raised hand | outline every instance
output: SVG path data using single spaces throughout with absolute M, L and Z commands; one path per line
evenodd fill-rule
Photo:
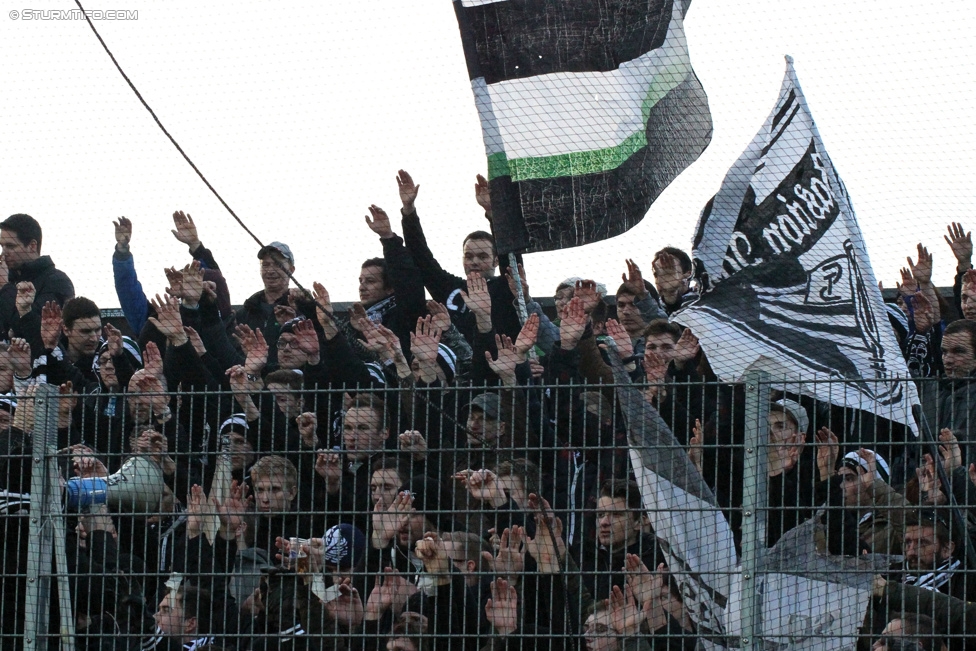
M 132 224 L 130 220 L 125 217 L 120 217 L 118 220 L 113 222 L 118 251 L 127 251 L 131 242 L 132 232 Z
M 700 352 L 700 345 L 699 341 L 690 328 L 685 328 L 676 343 L 672 357 L 672 359 L 677 367 L 682 367 L 687 363 L 694 360 Z
M 959 443 L 955 435 L 951 429 L 943 428 L 939 435 L 940 443 L 939 448 L 945 470 L 947 474 L 951 474 L 954 470 L 962 465 L 962 455 Z
M 318 437 L 317 432 L 318 424 L 317 415 L 313 412 L 305 412 L 296 417 L 296 423 L 303 445 L 309 448 L 316 448 L 318 444 Z
M 924 333 L 929 331 L 935 324 L 938 320 L 931 303 L 922 292 L 912 295 L 912 303 L 913 309 L 912 313 L 914 326 L 917 333 Z
M 166 337 L 169 344 L 175 346 L 180 346 L 186 343 L 188 339 L 183 329 L 183 325 L 178 302 L 167 297 L 161 297 L 158 293 L 155 299 L 150 301 L 158 316 L 146 319 Z
M 606 322 L 607 335 L 611 337 L 616 345 L 616 349 L 619 356 L 622 360 L 627 359 L 633 356 L 633 343 L 630 336 L 625 328 L 616 319 L 608 319 Z
M 645 376 L 649 384 L 658 384 L 663 382 L 666 376 L 669 364 L 669 359 L 658 352 L 647 348 L 644 354 L 644 362 Z
M 588 315 L 592 313 L 601 300 L 600 296 L 597 290 L 597 285 L 595 281 L 591 280 L 578 280 L 574 292 L 574 298 L 580 298 L 584 312 Z
M 71 426 L 71 416 L 78 403 L 78 395 L 73 392 L 73 384 L 70 380 L 58 386 L 59 397 L 58 402 L 58 426 L 60 430 Z
M 861 484 L 861 489 L 869 494 L 873 491 L 877 462 L 875 452 L 862 448 L 857 451 L 857 455 L 866 463 L 866 470 L 859 475 L 859 479 Z
M 203 270 L 200 262 L 195 260 L 183 268 L 182 273 L 182 294 L 183 304 L 192 309 L 198 305 L 204 290 Z
M 961 223 L 954 222 L 947 226 L 948 234 L 945 239 L 957 261 L 957 271 L 966 270 L 970 268 L 973 252 L 973 244 L 971 232 L 966 232 Z
M 292 332 L 295 337 L 295 343 L 300 351 L 307 355 L 310 364 L 314 364 L 318 363 L 320 350 L 318 335 L 311 321 L 304 319 L 296 324 L 293 328 Z
M 422 461 L 426 459 L 428 450 L 426 439 L 419 431 L 413 430 L 403 432 L 398 437 L 399 450 L 403 453 L 408 454 L 416 461 Z
M 435 366 L 439 350 L 439 345 L 443 332 L 433 324 L 434 320 L 430 315 L 426 317 L 418 318 L 415 331 L 411 333 L 410 342 L 410 349 L 414 357 L 422 365 Z
M 265 338 L 259 328 L 253 331 L 253 336 L 248 338 L 248 345 L 244 367 L 246 374 L 252 376 L 256 376 L 260 375 L 267 363 L 269 347 Z
M 381 360 L 385 362 L 393 359 L 393 352 L 390 346 L 390 342 L 385 335 L 377 326 L 377 325 L 368 319 L 363 319 L 359 321 L 360 331 L 365 339 L 364 347 L 376 355 Z
M 626 575 L 626 581 L 638 603 L 642 603 L 648 599 L 652 598 L 656 591 L 661 588 L 657 585 L 659 578 L 648 569 L 640 557 L 634 554 L 629 553 L 625 555 L 625 564 L 623 568 Z
M 896 287 L 903 297 L 910 297 L 915 295 L 920 289 L 919 285 L 909 268 L 901 268 L 900 273 L 901 279 L 901 283 L 896 283 Z
M 290 305 L 278 304 L 274 306 L 273 310 L 276 321 L 279 324 L 284 324 L 295 318 L 297 314 L 297 310 Z
M 198 235 L 197 229 L 190 215 L 180 211 L 173 212 L 173 218 L 175 229 L 171 231 L 177 240 L 187 245 L 192 253 L 201 245 Z
M 696 419 L 692 432 L 693 436 L 689 439 L 688 450 L 688 455 L 692 463 L 696 468 L 699 474 L 703 474 L 703 430 L 700 419 Z
M 515 346 L 507 335 L 495 335 L 495 340 L 497 351 L 497 358 L 493 359 L 490 351 L 485 351 L 485 357 L 488 364 L 492 371 L 508 386 L 514 386 L 516 378 L 515 369 L 518 364 L 524 361 L 524 356 L 519 356 Z
M 493 628 L 498 634 L 507 635 L 515 632 L 518 628 L 518 595 L 516 589 L 504 579 L 498 578 L 490 584 L 491 597 L 487 601 L 485 607 L 486 619 L 491 623 Z
M 627 269 L 627 273 L 622 274 L 622 282 L 635 297 L 635 301 L 643 300 L 647 296 L 647 291 L 641 271 L 638 265 L 631 259 L 626 259 Z
M 95 456 L 95 452 L 86 446 L 82 445 L 75 445 L 68 448 L 72 453 L 72 465 L 75 475 L 82 478 L 105 477 L 109 476 L 109 472 L 103 463 Z
M 537 340 L 540 320 L 537 313 L 530 314 L 521 329 L 515 343 L 515 351 L 520 359 L 524 359 L 535 344 Z
M 428 300 L 425 304 L 431 320 L 431 325 L 435 327 L 443 332 L 448 330 L 451 326 L 450 314 L 446 306 L 436 301 Z
M 478 330 L 483 333 L 487 333 L 492 329 L 491 316 L 491 297 L 488 290 L 487 281 L 480 273 L 472 272 L 467 276 L 467 291 L 461 290 L 460 294 L 468 308 L 476 317 Z
M 827 481 L 834 473 L 834 469 L 839 451 L 839 445 L 837 436 L 830 430 L 826 427 L 822 427 L 815 433 L 817 443 L 816 454 L 819 477 L 820 481 Z
M 407 580 L 396 570 L 387 566 L 376 582 L 373 590 L 369 596 L 365 608 L 365 619 L 374 621 L 379 619 L 386 610 L 392 609 L 395 616 L 405 606 L 411 595 L 418 593 L 418 588 Z
M 316 473 L 328 484 L 336 484 L 341 481 L 342 477 L 343 469 L 340 455 L 335 453 L 323 453 L 318 453 L 314 469 Z
M 669 616 L 678 615 L 677 619 L 681 619 L 680 612 L 676 612 L 676 607 L 680 609 L 680 604 L 672 603 L 667 569 L 664 563 L 659 564 L 656 571 L 652 573 L 648 572 L 646 567 L 641 563 L 643 570 L 642 575 L 646 571 L 651 581 L 645 582 L 642 577 L 641 582 L 643 598 L 639 597 L 638 603 L 642 605 L 642 613 L 647 622 L 650 631 L 657 631 L 667 625 Z M 637 594 L 637 590 L 631 585 L 632 590 Z M 628 583 L 632 577 L 628 576 Z
M 394 233 L 392 229 L 390 219 L 383 209 L 374 204 L 368 207 L 370 215 L 365 216 L 366 223 L 369 228 L 382 239 L 388 239 L 393 237 Z
M 184 332 L 191 343 L 197 355 L 201 357 L 205 355 L 207 351 L 202 339 L 197 331 L 193 328 L 188 326 L 184 326 Z
M 420 184 L 415 184 L 411 176 L 406 171 L 401 169 L 396 177 L 401 201 L 403 214 L 408 215 L 414 212 L 414 204 L 419 192 Z
M 32 359 L 30 345 L 24 338 L 13 338 L 6 352 L 8 360 L 12 368 L 15 377 L 23 379 L 28 378 L 32 373 Z
M 106 323 L 103 327 L 103 336 L 107 344 L 107 351 L 111 357 L 116 357 L 123 353 L 123 344 L 122 335 L 120 331 L 109 323 Z
M 476 182 L 474 187 L 475 191 L 475 197 L 477 202 L 484 210 L 488 219 L 490 220 L 492 211 L 490 191 L 489 183 L 485 177 L 480 174 L 476 175 Z
M 171 267 L 169 268 L 164 268 L 164 272 L 167 278 L 169 285 L 164 291 L 169 295 L 178 298 L 183 297 L 183 276 L 182 271 Z
M 483 552 L 482 557 L 492 568 L 494 574 L 505 577 L 514 584 L 518 582 L 525 568 L 525 529 L 516 525 L 504 530 L 501 535 L 497 552 L 494 556 L 489 552 Z
M 564 350 L 572 350 L 576 348 L 585 330 L 589 320 L 588 314 L 585 309 L 583 300 L 579 296 L 575 296 L 570 301 L 566 308 L 566 316 L 561 320 L 559 328 L 560 344 L 560 348 Z
M 546 500 L 534 494 L 529 494 L 529 511 L 535 511 L 536 534 L 535 538 L 525 537 L 526 550 L 537 562 L 540 572 L 554 574 L 560 572 L 560 559 L 566 555 L 566 544 L 563 538 L 563 524 L 560 518 L 554 516 L 550 505 Z
M 61 308 L 56 301 L 49 301 L 42 307 L 41 318 L 41 338 L 45 349 L 52 350 L 56 348 L 60 340 L 62 325 L 62 313 Z
M 206 504 L 207 500 L 202 487 L 196 484 L 193 484 L 186 498 L 186 510 L 187 514 L 186 531 L 188 539 L 193 539 L 199 536 L 203 531 L 203 519 L 207 512 Z
M 408 492 L 404 491 L 399 493 L 385 510 L 378 510 L 373 512 L 372 518 L 374 542 L 374 548 L 379 549 L 385 548 L 398 532 L 408 521 L 411 515 L 415 511 L 413 507 L 413 496 Z
M 16 305 L 16 309 L 19 315 L 23 317 L 30 313 L 36 296 L 35 286 L 30 282 L 26 281 L 22 281 L 17 284 Z
M 451 563 L 443 544 L 436 531 L 428 531 L 415 544 L 415 555 L 424 563 L 424 571 L 428 574 L 439 577 L 442 583 L 450 583 L 449 574 Z
M 922 464 L 915 470 L 918 483 L 919 492 L 923 503 L 932 504 L 938 504 L 943 501 L 944 495 L 941 491 L 935 468 L 935 463 L 931 455 L 927 453 L 923 455 Z
M 920 242 L 917 246 L 917 263 L 913 263 L 911 256 L 906 259 L 912 274 L 920 285 L 925 285 L 930 283 L 931 279 L 933 264 L 932 256 L 928 251 Z
M 233 480 L 227 496 L 222 502 L 213 497 L 212 500 L 220 520 L 221 529 L 225 532 L 225 537 L 230 537 L 244 522 L 243 518 L 253 507 L 253 496 L 249 496 L 249 488 L 247 484 Z
M 162 463 L 162 456 L 168 452 L 168 443 L 164 435 L 154 430 L 148 429 L 139 434 L 131 444 L 132 451 L 134 455 L 147 455 L 154 461 L 158 463 Z
M 357 302 L 352 305 L 348 314 L 350 324 L 352 328 L 359 332 L 364 332 L 366 328 L 373 326 L 362 303 Z
M 628 583 L 623 590 L 618 586 L 613 586 L 609 602 L 610 619 L 611 625 L 617 634 L 628 637 L 634 636 L 639 632 L 643 614 L 641 609 L 635 601 L 634 594 Z
M 490 505 L 495 508 L 499 508 L 508 502 L 508 496 L 497 482 L 498 477 L 493 471 L 486 469 L 482 469 L 468 473 L 464 479 L 465 484 L 471 496 L 475 499 Z
M 362 622 L 364 618 L 364 607 L 357 588 L 351 586 L 351 578 L 345 578 L 337 586 L 339 593 L 337 598 L 325 603 L 323 609 L 330 619 L 341 624 L 348 630 L 355 630 Z
M 164 375 L 162 357 L 156 343 L 151 341 L 146 344 L 143 355 L 143 370 L 151 376 L 161 380 Z
M 316 304 L 316 318 L 323 329 L 326 340 L 331 340 L 338 333 L 338 329 L 335 323 L 334 316 L 334 310 L 332 306 L 330 296 L 324 285 L 318 282 L 313 282 L 313 298 Z

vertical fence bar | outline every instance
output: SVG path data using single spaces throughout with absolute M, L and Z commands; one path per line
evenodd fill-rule
M 768 374 L 761 372 L 751 372 L 746 375 L 745 432 L 743 456 L 744 466 L 741 579 L 743 600 L 741 612 L 741 648 L 759 651 L 762 647 L 762 604 L 757 573 L 766 545 L 766 521 L 765 510 L 768 501 L 767 488 L 767 462 L 766 451 L 768 439 L 769 385 Z
M 49 617 L 50 579 L 52 569 L 53 531 L 51 526 L 50 495 L 52 484 L 50 474 L 53 467 L 46 462 L 57 441 L 57 407 L 53 396 L 57 396 L 57 389 L 49 384 L 38 385 L 35 400 L 35 420 L 32 441 L 29 538 L 28 547 L 24 639 L 25 649 L 46 650 Z M 53 420 L 53 428 L 46 426 Z

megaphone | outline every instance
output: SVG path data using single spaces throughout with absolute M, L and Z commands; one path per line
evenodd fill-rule
M 145 457 L 131 457 L 123 465 L 119 471 L 107 477 L 99 478 L 72 478 L 65 483 L 65 503 L 69 509 L 81 509 L 105 504 L 114 511 L 151 512 L 158 510 L 163 494 L 163 473 L 158 464 Z

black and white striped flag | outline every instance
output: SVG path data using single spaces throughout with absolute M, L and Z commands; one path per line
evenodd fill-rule
M 485 140 L 493 211 L 493 228 L 499 253 L 557 250 L 599 241 L 623 233 L 638 223 L 661 192 L 700 155 L 711 139 L 711 119 L 705 93 L 692 68 L 684 34 L 683 19 L 689 0 L 454 0 L 466 59 Z
M 759 132 L 728 173 L 720 189 L 702 212 L 693 246 L 693 255 L 703 292 L 696 302 L 672 316 L 672 320 L 690 327 L 698 337 L 715 373 L 724 381 L 740 380 L 748 370 L 766 370 L 777 380 L 800 383 L 795 389 L 827 402 L 869 411 L 914 429 L 910 408 L 919 401 L 888 319 L 855 215 L 845 188 L 827 154 L 793 69 L 790 57 L 778 102 Z

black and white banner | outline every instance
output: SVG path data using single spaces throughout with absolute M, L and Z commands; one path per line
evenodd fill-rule
M 694 622 L 705 649 L 725 649 L 726 627 L 725 611 L 737 577 L 737 556 L 731 529 L 712 492 L 661 416 L 635 387 L 629 385 L 629 378 L 617 361 L 614 372 L 618 386 L 617 396 L 627 430 L 631 463 L 648 518 L 661 545 L 670 573 L 678 583 L 684 608 Z
M 493 227 L 498 253 L 556 250 L 603 240 L 627 231 L 641 220 L 660 193 L 700 155 L 711 139 L 711 118 L 705 93 L 691 66 L 682 22 L 691 0 L 454 0 L 467 66 L 485 142 L 493 212 Z
M 671 318 L 695 331 L 715 373 L 724 381 L 738 381 L 748 370 L 767 370 L 775 380 L 799 384 L 793 389 L 831 403 L 869 411 L 912 428 L 911 406 L 919 402 L 887 317 L 849 197 L 826 152 L 798 82 L 791 59 L 787 57 L 787 70 L 776 106 L 755 138 L 729 171 L 719 191 L 702 212 L 695 237 L 693 255 L 703 288 L 700 299 Z

